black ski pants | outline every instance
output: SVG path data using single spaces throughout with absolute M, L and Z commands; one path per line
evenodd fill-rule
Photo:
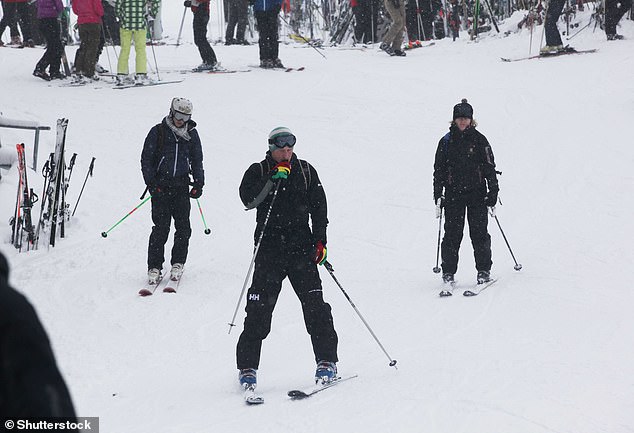
M 255 17 L 257 21 L 259 36 L 259 50 L 260 60 L 274 60 L 279 58 L 278 29 L 278 15 L 280 11 L 280 5 L 272 10 L 266 11 L 255 11 Z
M 0 37 L 4 32 L 5 28 L 10 27 L 10 36 L 19 36 L 17 29 L 17 25 L 19 22 L 22 33 L 23 44 L 32 38 L 31 25 L 27 2 L 2 2 L 3 8 L 3 16 L 0 22 Z
M 171 264 L 180 263 L 185 264 L 187 257 L 189 241 L 191 236 L 190 215 L 191 206 L 188 187 L 186 185 L 172 188 L 167 188 L 159 195 L 152 196 L 152 218 L 154 225 L 150 234 L 148 250 L 148 269 L 156 268 L 161 270 L 164 262 L 164 248 L 168 238 L 173 217 L 175 230 L 173 247 L 171 251 Z
M 557 46 L 563 44 L 560 33 L 557 27 L 557 22 L 563 10 L 566 0 L 550 0 L 547 11 L 544 27 L 545 30 L 546 46 Z
M 255 269 L 251 286 L 248 291 L 244 328 L 237 345 L 237 369 L 252 368 L 257 369 L 259 365 L 262 342 L 268 335 L 271 329 L 272 316 L 281 288 L 283 280 L 288 277 L 295 292 L 301 303 L 305 326 L 311 338 L 315 360 L 338 361 L 337 353 L 338 337 L 335 330 L 330 305 L 323 300 L 322 288 L 317 266 L 312 260 L 312 242 L 303 248 L 293 244 L 282 237 L 260 247 L 255 263 Z
M 489 271 L 492 265 L 491 254 L 491 239 L 487 229 L 488 221 L 488 212 L 487 207 L 484 203 L 484 195 L 480 192 L 472 192 L 464 194 L 447 195 L 444 208 L 445 216 L 444 235 L 441 246 L 442 265 L 443 273 L 455 274 L 458 266 L 459 250 L 463 235 L 466 215 L 469 227 L 469 232 L 474 252 L 476 268 L 479 271 Z
M 207 39 L 207 25 L 210 18 L 209 13 L 204 7 L 199 7 L 194 13 L 193 24 L 194 42 L 198 49 L 203 62 L 206 64 L 213 65 L 217 63 L 217 59 L 214 51 Z
M 61 29 L 59 21 L 55 18 L 41 18 L 39 21 L 40 30 L 46 41 L 46 50 L 44 54 L 37 64 L 35 70 L 44 71 L 50 66 L 49 71 L 52 74 L 59 74 L 60 72 L 62 50 L 61 33 Z
M 248 20 L 248 0 L 228 0 L 228 20 L 225 38 L 226 42 L 234 38 L 234 29 L 235 31 L 235 40 L 240 43 L 245 42 L 245 33 Z
M 615 35 L 617 26 L 619 21 L 632 6 L 632 0 L 606 0 L 605 7 L 605 31 L 606 35 Z

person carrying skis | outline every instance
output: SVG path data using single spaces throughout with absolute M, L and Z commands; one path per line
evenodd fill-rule
M 207 39 L 207 26 L 210 19 L 210 0 L 184 0 L 184 7 L 190 7 L 194 15 L 193 22 L 194 42 L 198 49 L 203 63 L 193 69 L 195 72 L 208 71 L 212 71 L 217 69 L 219 65 L 214 51 Z
M 487 207 L 493 208 L 497 202 L 499 188 L 492 149 L 485 136 L 476 130 L 476 123 L 473 118 L 473 109 L 466 99 L 453 107 L 453 119 L 449 131 L 439 142 L 435 156 L 433 179 L 434 200 L 437 207 L 437 217 L 441 217 L 441 209 L 444 208 L 445 216 L 444 235 L 441 246 L 443 282 L 452 283 L 458 266 L 459 250 L 462 239 L 466 214 L 469 226 L 469 232 L 474 252 L 478 283 L 490 282 L 491 258 L 491 242 L 487 227 L 488 222 Z
M 287 127 L 277 127 L 269 133 L 269 149 L 264 160 L 258 163 L 253 163 L 244 174 L 239 190 L 241 200 L 248 209 L 257 208 L 255 237 L 256 242 L 262 235 L 255 261 L 255 268 L 251 286 L 248 291 L 244 327 L 237 345 L 237 367 L 239 371 L 239 383 L 246 389 L 256 387 L 262 342 L 270 332 L 272 315 L 284 279 L 288 277 L 301 303 L 306 328 L 311 337 L 316 364 L 315 381 L 325 383 L 335 380 L 337 376 L 337 350 L 338 338 L 334 326 L 330 305 L 324 301 L 317 265 L 325 263 L 327 255 L 326 245 L 327 207 L 325 193 L 315 168 L 306 161 L 298 159 L 293 150 L 297 139 Z M 309 215 L 312 222 L 312 231 L 308 223 Z
M 128 83 L 133 80 L 128 79 L 129 67 L 128 63 L 129 59 L 132 40 L 134 40 L 135 50 L 135 81 L 139 83 L 143 83 L 147 81 L 147 56 L 146 52 L 147 20 L 153 20 L 158 12 L 159 6 L 159 0 L 116 0 L 115 12 L 120 24 L 120 38 L 121 48 L 117 68 L 117 79 L 118 83 Z
M 193 107 L 188 99 L 176 97 L 171 102 L 169 115 L 151 129 L 146 137 L 141 156 L 141 167 L 144 180 L 151 195 L 153 227 L 149 238 L 148 255 L 148 284 L 155 285 L 161 280 L 164 257 L 164 247 L 168 238 L 172 218 L 175 226 L 174 243 L 171 252 L 171 279 L 178 280 L 182 274 L 187 257 L 189 241 L 191 235 L 190 216 L 190 198 L 197 199 L 202 195 L 204 183 L 203 155 L 201 143 L 196 127 L 196 123 L 191 118 Z M 194 179 L 190 190 L 190 173 Z

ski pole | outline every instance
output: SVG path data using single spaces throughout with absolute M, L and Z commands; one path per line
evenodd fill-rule
M 35 244 L 35 249 L 37 249 L 39 244 L 39 237 L 40 229 L 44 222 L 44 209 L 47 198 L 50 200 L 48 189 L 50 188 L 50 176 L 49 176 L 53 162 L 53 153 L 51 153 L 48 160 L 47 160 L 42 169 L 42 174 L 44 178 L 44 184 L 42 194 L 42 198 L 39 217 L 34 240 Z
M 439 222 L 438 233 L 437 248 L 437 252 L 436 265 L 433 269 L 434 274 L 435 273 L 440 273 L 441 271 L 439 264 L 440 247 L 441 239 L 442 220 L 443 218 L 443 208 L 441 208 L 440 211 Z
M 185 7 L 180 25 L 179 31 L 176 43 L 177 48 L 180 44 L 180 40 L 181 38 L 184 21 L 187 9 L 189 8 Z
M 238 312 L 240 304 L 246 290 L 246 287 L 254 267 L 256 257 L 259 250 L 266 227 L 269 220 L 275 199 L 276 199 L 281 182 L 281 180 L 278 180 L 275 189 L 263 226 L 257 241 L 249 268 L 237 303 L 233 316 L 229 325 L 229 335 L 233 327 L 236 326 L 234 322 Z
M 518 271 L 522 269 L 522 265 L 517 262 L 507 239 L 504 232 L 503 231 L 499 221 L 497 215 L 493 215 L 504 239 L 511 255 L 515 263 L 514 270 Z
M 202 208 L 201 207 L 199 200 L 200 199 L 196 199 L 196 200 L 201 217 L 205 228 L 204 233 L 208 235 L 211 234 L 211 229 L 209 229 L 206 223 Z
M 389 366 L 394 366 L 396 369 L 397 360 L 393 359 L 387 352 L 373 331 L 360 312 L 344 289 L 337 279 L 334 274 L 334 270 L 331 264 L 327 260 L 324 264 L 324 266 L 327 270 L 344 295 L 350 304 L 362 321 L 374 339 L 388 358 L 390 361 Z
M 158 81 L 160 81 L 160 77 L 159 70 L 156 58 L 154 46 L 154 37 L 153 20 L 152 23 L 152 27 L 150 27 L 150 21 L 146 20 L 146 24 L 148 27 L 150 31 L 151 43 L 151 48 L 155 64 Z
M 85 186 L 89 176 L 91 176 L 92 178 L 93 173 L 94 163 L 96 158 L 94 156 L 92 159 L 87 173 L 83 184 L 79 195 L 73 211 L 71 217 L 73 217 L 77 208 L 79 202 L 83 193 L 84 189 Z
M 108 230 L 101 233 L 101 236 L 105 238 L 107 237 L 109 232 L 111 231 L 127 218 L 149 200 L 150 200 L 152 196 L 150 194 L 147 198 L 142 201 L 142 202 L 129 212 Z
M 318 53 L 325 59 L 327 59 L 327 57 L 310 41 L 304 37 L 300 35 L 299 35 L 304 41 Z M 280 16 L 280 17 L 284 23 L 286 23 L 288 27 L 291 27 L 287 20 L 281 15 Z

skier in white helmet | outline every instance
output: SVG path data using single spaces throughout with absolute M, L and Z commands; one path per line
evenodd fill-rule
M 172 218 L 175 226 L 174 243 L 171 253 L 171 265 L 170 278 L 175 279 L 180 278 L 186 261 L 191 233 L 190 220 L 190 198 L 197 199 L 202 195 L 204 183 L 203 156 L 201 142 L 196 127 L 196 123 L 191 119 L 193 108 L 190 100 L 177 97 L 172 100 L 169 113 L 160 123 L 151 128 L 145 140 L 141 158 L 141 166 L 144 180 L 151 195 L 153 227 L 149 238 L 148 255 L 148 284 L 155 285 L 161 280 L 164 260 L 164 248 L 168 238 Z

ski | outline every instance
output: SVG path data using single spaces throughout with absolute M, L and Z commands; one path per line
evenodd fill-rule
M 57 229 L 57 225 L 60 224 L 60 231 L 63 235 L 64 218 L 59 218 L 60 214 L 65 208 L 65 203 L 63 203 L 62 191 L 64 179 L 65 164 L 64 157 L 66 134 L 68 123 L 68 119 L 57 119 L 57 132 L 56 145 L 51 173 L 51 186 L 53 186 L 52 195 L 49 199 L 49 208 L 48 217 L 50 220 L 50 236 L 49 245 L 54 247 Z
M 463 292 L 463 296 L 467 297 L 471 297 L 479 295 L 480 293 L 492 285 L 496 282 L 497 282 L 497 279 L 492 279 L 484 283 L 478 284 L 476 286 L 473 290 L 468 289 Z
M 255 385 L 245 385 L 243 394 L 244 400 L 247 405 L 256 405 L 264 403 L 264 398 L 255 392 Z
M 176 293 L 179 287 L 181 279 L 182 279 L 182 272 L 181 275 L 177 278 L 172 278 L 170 277 L 166 286 L 164 287 L 163 292 L 166 293 Z
M 298 67 L 293 67 L 273 68 L 264 68 L 258 65 L 248 65 L 249 68 L 256 68 L 264 70 L 278 71 L 291 72 L 297 72 L 304 71 L 305 67 L 304 66 Z
M 537 59 L 553 57 L 557 57 L 566 55 L 579 54 L 584 54 L 593 53 L 598 51 L 598 49 L 580 50 L 576 50 L 571 48 L 564 51 L 554 53 L 544 54 L 539 54 L 530 56 L 515 58 L 506 58 L 502 57 L 501 60 L 504 62 L 513 62 L 533 59 Z
M 217 70 L 180 70 L 176 72 L 183 74 L 226 74 L 240 73 L 251 72 L 251 69 L 221 69 Z
M 435 45 L 435 42 L 428 43 L 430 44 L 423 45 L 421 41 L 416 41 L 414 42 L 410 42 L 406 43 L 403 47 L 403 50 L 410 50 L 420 48 L 429 47 Z
M 141 297 L 145 297 L 153 295 L 156 290 L 161 283 L 164 277 L 162 274 L 156 284 L 149 284 L 145 287 L 141 289 L 138 293 Z
M 21 251 L 22 245 L 22 235 L 25 230 L 27 233 L 27 250 L 33 246 L 35 230 L 32 221 L 31 211 L 33 203 L 37 202 L 37 198 L 32 189 L 28 189 L 27 170 L 25 155 L 25 147 L 24 143 L 16 144 L 16 148 L 18 155 L 18 169 L 20 178 L 19 183 L 19 190 L 18 194 L 22 196 L 20 205 L 22 212 L 21 218 L 18 218 L 16 224 L 21 223 L 19 236 L 16 237 L 14 245 Z
M 113 89 L 124 89 L 135 88 L 148 87 L 160 85 L 180 83 L 185 80 L 181 79 L 178 80 L 153 81 L 146 83 L 136 83 L 117 85 L 114 86 Z
M 304 390 L 294 390 L 288 391 L 287 395 L 293 400 L 298 400 L 307 398 L 313 395 L 337 385 L 342 382 L 358 377 L 359 376 L 355 374 L 350 376 L 344 377 L 340 377 L 328 383 L 324 384 L 318 384 L 308 389 Z
M 455 290 L 456 286 L 456 282 L 454 281 L 450 283 L 444 283 L 443 285 L 444 289 L 439 292 L 439 296 L 442 297 L 448 297 L 453 295 L 453 291 Z

